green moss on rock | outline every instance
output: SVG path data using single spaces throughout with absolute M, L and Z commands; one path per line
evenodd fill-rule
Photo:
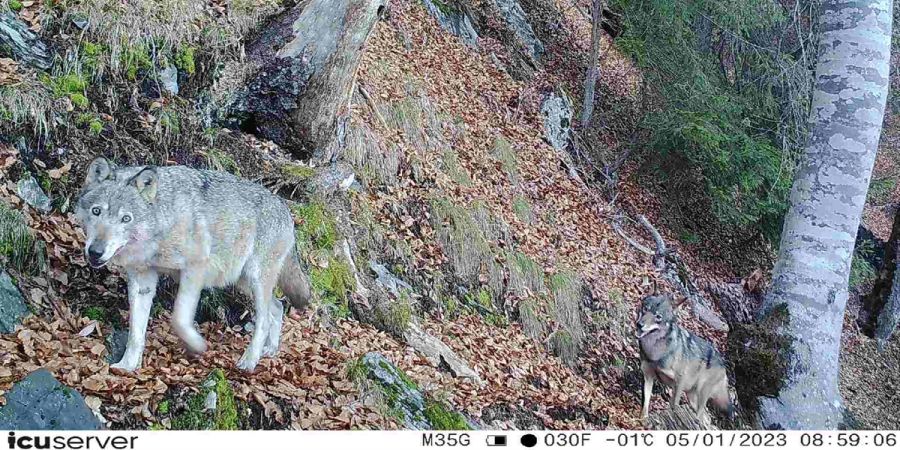
M 232 388 L 221 369 L 214 369 L 202 384 L 200 392 L 189 399 L 185 409 L 176 415 L 172 421 L 172 429 L 179 430 L 237 430 L 239 423 L 239 415 L 236 402 Z M 206 400 L 214 391 L 216 399 L 215 410 L 206 409 Z
M 342 318 L 346 318 L 350 316 L 350 312 L 348 303 L 349 295 L 353 288 L 354 279 L 348 264 L 336 258 L 332 258 L 328 263 L 327 267 L 314 267 L 310 275 L 312 288 L 323 304 L 329 305 L 333 309 L 332 313 L 337 317 Z
M 331 250 L 338 239 L 338 235 L 335 222 L 332 216 L 328 211 L 326 206 L 320 202 L 312 202 L 305 205 L 298 205 L 293 208 L 293 212 L 300 222 L 296 228 L 298 246 L 307 250 L 318 249 Z
M 445 403 L 432 400 L 428 400 L 425 407 L 424 414 L 426 418 L 431 423 L 433 430 L 469 430 L 471 429 L 463 416 L 459 413 L 450 409 Z

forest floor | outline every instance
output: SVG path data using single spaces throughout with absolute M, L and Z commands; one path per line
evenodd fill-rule
M 201 332 L 212 345 L 208 353 L 193 359 L 183 352 L 163 310 L 150 323 L 142 369 L 135 374 L 113 373 L 104 358 L 110 326 L 84 315 L 91 302 L 118 305 L 112 316 L 126 317 L 125 280 L 117 272 L 90 273 L 81 256 L 81 236 L 71 213 L 40 213 L 17 198 L 13 181 L 0 182 L 0 198 L 25 213 L 28 224 L 47 245 L 50 269 L 42 275 L 17 274 L 20 288 L 37 309 L 51 313 L 30 317 L 15 334 L 0 336 L 0 400 L 13 383 L 40 366 L 48 369 L 63 383 L 79 390 L 113 428 L 163 427 L 161 405 L 182 390 L 194 390 L 213 368 L 223 368 L 237 398 L 248 402 L 255 427 L 310 429 L 393 429 L 402 426 L 351 379 L 347 368 L 362 355 L 375 351 L 385 355 L 432 397 L 442 399 L 475 423 L 486 427 L 571 429 L 640 428 L 640 370 L 632 326 L 637 305 L 659 277 L 650 258 L 623 241 L 610 226 L 626 202 L 650 218 L 700 279 L 737 282 L 758 268 L 768 272 L 774 254 L 767 245 L 736 249 L 728 236 L 700 236 L 700 242 L 684 238 L 684 230 L 672 223 L 664 194 L 643 180 L 638 160 L 624 166 L 615 203 L 599 188 L 570 177 L 558 153 L 543 141 L 542 96 L 560 87 L 574 97 L 579 91 L 591 34 L 588 19 L 571 2 L 547 0 L 553 7 L 529 9 L 532 23 L 557 23 L 555 30 L 539 29 L 549 60 L 526 81 L 515 80 L 501 65 L 512 57 L 504 43 L 486 36 L 473 48 L 442 29 L 418 0 L 394 0 L 389 16 L 372 32 L 359 72 L 358 84 L 373 100 L 354 95 L 352 123 L 369 131 L 374 141 L 349 157 L 366 189 L 354 198 L 353 229 L 378 228 L 383 247 L 396 249 L 408 278 L 433 282 L 451 270 L 457 255 L 439 238 L 430 206 L 445 203 L 466 211 L 487 210 L 490 220 L 471 224 L 502 223 L 506 232 L 490 238 L 491 258 L 509 266 L 511 254 L 521 254 L 538 265 L 537 278 L 551 280 L 570 273 L 584 292 L 576 301 L 584 336 L 577 346 L 578 358 L 568 364 L 548 342 L 563 319 L 547 296 L 506 299 L 513 307 L 530 300 L 541 315 L 539 339 L 519 321 L 497 321 L 471 311 L 452 313 L 437 293 L 437 306 L 416 310 L 417 319 L 480 374 L 484 385 L 456 378 L 392 336 L 353 319 L 323 314 L 320 306 L 287 317 L 280 357 L 263 360 L 254 375 L 233 368 L 250 338 L 244 327 L 212 321 L 201 324 Z M 898 428 L 900 413 L 900 345 L 895 338 L 884 353 L 875 352 L 873 343 L 847 325 L 841 389 L 853 414 L 868 428 Z M 632 111 L 641 74 L 604 38 L 597 115 L 619 110 Z M 864 221 L 882 239 L 900 188 L 885 181 L 889 193 L 871 200 Z M 81 170 L 96 150 L 85 148 L 49 163 L 48 170 Z M 724 348 L 725 334 L 706 328 L 686 310 L 679 311 L 681 324 Z M 614 124 L 630 118 L 607 116 L 594 139 L 611 150 L 621 143 Z M 900 154 L 900 120 L 888 120 L 882 154 Z M 898 160 L 879 156 L 876 179 L 897 180 Z M 10 145 L 0 144 L 0 171 L 13 166 L 21 155 Z M 232 137 L 246 148 L 279 150 L 250 136 Z M 205 160 L 188 148 L 170 159 L 180 163 Z M 638 228 L 625 225 L 631 235 L 650 246 Z M 667 401 L 657 394 L 651 408 L 664 410 Z M 397 161 L 394 175 L 380 172 L 388 161 Z M 57 189 L 75 193 L 77 180 Z

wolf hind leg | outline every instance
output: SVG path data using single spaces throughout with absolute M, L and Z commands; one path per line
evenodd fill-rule
M 263 352 L 263 357 L 275 357 L 279 350 L 283 325 L 283 319 L 284 309 L 282 304 L 278 299 L 272 298 L 270 302 L 270 320 Z
M 255 326 L 250 343 L 242 356 L 236 364 L 239 369 L 249 372 L 253 371 L 257 365 L 262 355 L 266 340 L 270 330 L 271 306 L 274 283 L 274 279 L 263 279 L 259 273 L 257 265 L 253 265 L 245 269 L 244 276 L 253 293 L 255 313 Z
M 182 271 L 179 281 L 179 287 L 174 306 L 172 320 L 173 329 L 188 350 L 196 355 L 205 352 L 208 347 L 203 337 L 197 330 L 194 324 L 194 320 L 203 285 L 203 274 L 192 271 Z

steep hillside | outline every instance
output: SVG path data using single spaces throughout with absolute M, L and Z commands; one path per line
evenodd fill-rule
M 102 24 L 101 13 L 82 4 L 45 6 L 23 1 L 16 12 L 60 55 L 49 74 L 0 58 L 1 114 L 5 121 L 0 138 L 0 226 L 28 225 L 28 242 L 3 254 L 11 274 L 34 314 L 13 333 L 0 336 L 0 401 L 14 383 L 41 366 L 87 397 L 87 403 L 114 428 L 176 428 L 210 371 L 221 367 L 239 405 L 240 428 L 391 429 L 407 426 L 392 397 L 361 379 L 358 369 L 365 354 L 377 351 L 402 370 L 433 404 L 461 413 L 469 424 L 477 427 L 579 429 L 640 428 L 640 374 L 633 323 L 638 302 L 656 284 L 671 289 L 648 256 L 625 241 L 612 226 L 619 223 L 644 246 L 653 247 L 650 237 L 623 216 L 646 214 L 702 281 L 737 282 L 758 267 L 766 271 L 772 255 L 764 242 L 745 246 L 717 235 L 692 245 L 668 219 L 664 193 L 642 181 L 640 161 L 627 162 L 614 196 L 580 163 L 617 156 L 636 127 L 642 77 L 606 35 L 602 41 L 596 126 L 586 135 L 578 160 L 547 142 L 545 102 L 563 95 L 577 106 L 591 38 L 587 2 L 524 0 L 519 2 L 526 29 L 493 15 L 492 1 L 394 0 L 368 38 L 352 96 L 343 157 L 335 166 L 312 167 L 245 127 L 230 129 L 210 119 L 211 97 L 230 90 L 244 62 L 240 44 L 272 15 L 293 3 L 220 1 L 197 5 L 189 19 L 162 34 L 149 23 L 125 42 L 122 28 L 103 32 L 78 25 L 80 18 Z M 110 370 L 108 359 L 122 339 L 128 306 L 124 277 L 114 269 L 90 270 L 82 255 L 83 238 L 71 212 L 88 161 L 101 154 L 125 164 L 179 164 L 232 172 L 267 185 L 290 202 L 316 297 L 309 309 L 288 313 L 280 357 L 263 360 L 254 375 L 233 368 L 249 339 L 250 318 L 240 298 L 229 291 L 204 294 L 200 330 L 212 347 L 200 357 L 188 357 L 169 327 L 170 314 L 165 307 L 153 311 L 142 369 L 133 375 Z M 411 346 L 410 329 L 420 329 L 438 339 L 478 375 L 476 380 Z M 54 201 L 46 212 L 25 203 L 20 186 L 32 176 Z M 160 87 L 160 54 L 174 59 L 181 88 L 176 95 Z M 724 336 L 681 308 L 680 323 L 724 348 Z M 453 33 L 463 11 L 481 35 L 474 43 Z M 166 21 L 166 14 L 135 9 L 124 12 L 134 23 Z M 882 356 L 851 355 L 850 374 L 873 358 L 893 368 Z M 174 286 L 168 283 L 158 294 L 158 305 L 171 306 Z M 355 180 L 346 190 L 338 186 L 351 170 Z M 653 410 L 665 409 L 665 396 L 654 396 Z M 889 426 L 875 417 L 865 417 L 865 426 Z M 543 51 L 535 58 L 529 38 L 540 41 Z M 185 8 L 183 0 L 170 0 L 159 7 Z M 897 417 L 896 406 L 884 405 L 884 414 Z M 217 30 L 218 39 L 196 30 Z

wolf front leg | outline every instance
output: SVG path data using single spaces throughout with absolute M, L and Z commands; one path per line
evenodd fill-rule
M 127 273 L 128 283 L 128 293 L 130 309 L 129 316 L 129 335 L 124 355 L 118 363 L 112 365 L 111 368 L 132 372 L 138 369 L 141 365 L 145 342 L 146 332 L 153 300 L 155 296 L 158 280 L 158 274 L 152 270 L 144 272 L 131 272 Z
M 641 415 L 642 419 L 649 417 L 649 406 L 655 379 L 654 369 L 646 363 L 642 361 L 642 370 L 644 378 L 643 395 L 643 405 Z
M 203 273 L 199 271 L 190 271 L 184 270 L 179 277 L 179 290 L 175 301 L 172 320 L 173 328 L 189 352 L 196 354 L 206 352 L 207 344 L 193 324 L 203 285 Z

